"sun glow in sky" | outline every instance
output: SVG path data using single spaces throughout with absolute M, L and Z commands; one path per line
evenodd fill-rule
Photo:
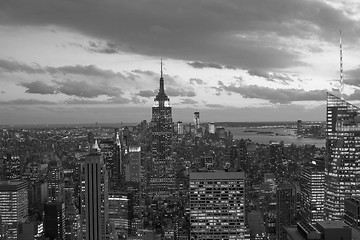
M 150 120 L 153 99 L 158 90 L 160 73 L 160 57 L 164 62 L 165 89 L 173 107 L 174 121 L 191 121 L 194 110 L 200 111 L 202 121 L 268 121 L 325 120 L 326 91 L 335 92 L 339 85 L 339 31 L 342 30 L 344 68 L 345 98 L 355 104 L 360 102 L 360 70 L 359 55 L 360 5 L 359 1 L 311 0 L 279 0 L 265 1 L 243 0 L 224 1 L 220 0 L 201 1 L 179 0 L 105 0 L 101 1 L 85 0 L 12 0 L 0 2 L 0 124 L 79 123 L 106 122 L 138 122 L 144 119 Z

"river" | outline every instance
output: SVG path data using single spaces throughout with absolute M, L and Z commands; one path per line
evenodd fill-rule
M 308 145 L 314 145 L 319 148 L 325 147 L 325 139 L 307 138 L 302 137 L 298 137 L 294 134 L 290 134 L 283 128 L 256 128 L 234 127 L 226 127 L 226 131 L 231 131 L 234 139 L 249 139 L 256 143 L 265 144 L 269 144 L 270 141 L 279 142 L 283 140 L 285 144 Z M 260 135 L 259 132 L 263 132 Z

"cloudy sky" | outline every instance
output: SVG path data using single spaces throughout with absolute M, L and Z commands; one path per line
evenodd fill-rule
M 150 119 L 153 100 L 158 90 L 160 71 L 160 59 L 163 58 L 165 87 L 172 104 L 174 121 L 191 121 L 193 112 L 198 109 L 202 121 L 268 121 L 325 120 L 326 92 L 335 92 L 339 85 L 339 31 L 342 30 L 345 87 L 343 96 L 354 104 L 360 103 L 360 44 L 360 3 L 356 0 L 225 0 L 76 0 L 2 0 L 0 7 L 0 124 L 50 123 L 137 122 Z

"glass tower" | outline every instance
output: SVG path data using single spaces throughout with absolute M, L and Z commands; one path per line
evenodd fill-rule
M 360 123 L 359 108 L 329 93 L 328 92 L 327 97 L 326 139 L 326 148 L 327 152 L 326 167 L 326 183 L 325 208 L 326 216 L 331 220 L 342 219 L 344 214 L 344 201 L 345 199 L 355 195 L 360 195 L 360 162 L 359 158 L 360 154 Z

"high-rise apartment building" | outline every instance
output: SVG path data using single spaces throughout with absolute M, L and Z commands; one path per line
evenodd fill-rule
M 97 144 L 97 140 L 91 150 L 89 155 L 85 157 L 85 161 L 82 165 L 81 172 L 81 221 L 82 239 L 87 240 L 105 240 L 107 237 L 108 211 L 108 177 L 105 164 L 100 154 L 100 150 Z
M 24 222 L 28 219 L 28 200 L 27 183 L 19 181 L 8 181 L 4 182 L 0 182 L 0 209 L 1 223 L 3 230 L 3 234 L 7 236 L 9 240 L 16 240 L 17 238 L 18 224 Z
M 244 239 L 245 227 L 245 174 L 242 172 L 229 172 L 221 170 L 217 170 L 213 172 L 190 172 L 190 209 L 191 239 Z
M 50 240 L 65 240 L 65 203 L 63 202 L 50 202 L 45 204 L 44 209 L 44 229 L 45 237 L 49 239 Z
M 329 93 L 328 92 L 327 97 L 326 139 L 326 148 L 327 152 L 326 167 L 326 182 L 325 205 L 325 211 L 328 219 L 333 220 L 343 219 L 344 214 L 344 200 L 352 196 L 360 196 L 360 165 L 359 161 L 360 147 L 360 123 L 359 108 Z
M 162 74 L 162 70 L 161 68 L 160 86 L 159 91 L 154 100 L 154 105 L 152 108 L 152 169 L 150 181 L 150 194 L 158 196 L 168 196 L 174 189 L 174 176 L 171 158 L 172 150 L 172 137 L 173 133 L 172 110 L 169 97 L 166 95 L 164 87 L 164 80 Z
M 315 159 L 309 163 L 302 169 L 300 179 L 301 199 L 300 206 L 300 213 L 303 219 L 307 222 L 314 224 L 318 221 L 324 221 L 325 219 L 324 202 L 325 204 L 325 164 L 324 159 Z
M 296 191 L 295 186 L 288 183 L 281 183 L 277 186 L 276 193 L 276 232 L 277 240 L 286 240 L 286 233 L 284 227 L 293 225 L 295 224 L 296 208 Z

